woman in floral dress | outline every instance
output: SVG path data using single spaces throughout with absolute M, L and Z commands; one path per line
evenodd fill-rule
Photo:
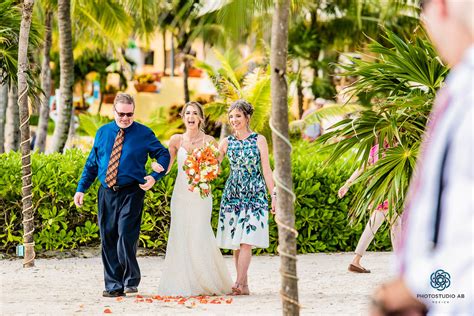
M 267 248 L 269 244 L 268 213 L 268 192 L 273 192 L 271 196 L 271 213 L 275 213 L 276 195 L 269 161 L 268 146 L 265 137 L 251 131 L 249 125 L 253 109 L 252 105 L 244 100 L 238 100 L 231 104 L 228 114 L 230 124 L 233 129 L 234 134 L 224 139 L 220 144 L 221 162 L 226 154 L 230 162 L 231 171 L 222 196 L 217 233 L 217 241 L 220 248 L 234 250 L 234 259 L 237 273 L 236 281 L 232 289 L 235 295 L 249 295 L 247 275 L 252 253 L 252 248 Z

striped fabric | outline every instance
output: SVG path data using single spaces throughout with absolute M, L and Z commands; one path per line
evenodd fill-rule
M 112 151 L 110 157 L 108 166 L 106 174 L 106 178 L 105 182 L 110 188 L 114 186 L 117 182 L 117 178 L 119 162 L 121 156 L 124 139 L 124 130 L 120 129 L 116 136 Z

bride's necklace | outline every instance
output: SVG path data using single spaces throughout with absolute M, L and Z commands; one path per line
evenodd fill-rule
M 201 136 L 199 132 L 198 135 L 198 136 L 194 138 L 196 139 L 191 139 L 189 136 L 185 134 L 187 137 L 187 141 L 192 145 L 194 145 L 201 141 L 202 141 L 202 137 L 199 136 Z

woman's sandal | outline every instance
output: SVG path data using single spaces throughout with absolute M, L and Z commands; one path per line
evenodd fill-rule
M 232 285 L 232 295 L 242 295 L 242 292 L 240 288 L 239 289 L 240 284 L 239 283 L 235 283 L 233 287 Z

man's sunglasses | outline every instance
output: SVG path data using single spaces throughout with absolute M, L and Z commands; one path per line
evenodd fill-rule
M 115 110 L 115 111 L 120 118 L 122 118 L 126 116 L 128 117 L 132 117 L 134 114 L 134 112 L 129 112 L 125 113 L 123 112 L 119 112 Z

